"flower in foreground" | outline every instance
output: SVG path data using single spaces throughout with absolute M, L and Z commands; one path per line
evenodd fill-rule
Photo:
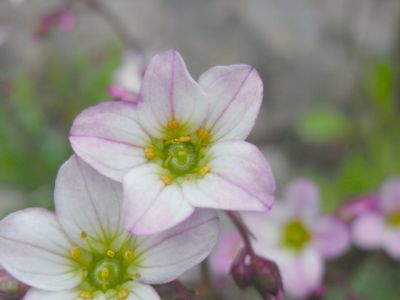
M 193 215 L 180 225 L 162 233 L 144 238 L 136 237 L 124 230 L 121 221 L 121 205 L 122 189 L 120 184 L 104 177 L 74 156 L 61 167 L 56 181 L 55 198 L 56 213 L 37 208 L 27 209 L 11 214 L 0 222 L 0 262 L 11 275 L 32 287 L 26 295 L 25 300 L 47 299 L 68 300 L 102 299 L 129 300 L 138 299 L 143 300 L 160 299 L 150 284 L 161 284 L 175 279 L 186 270 L 197 264 L 207 256 L 216 242 L 218 231 L 218 220 L 215 214 L 204 210 L 197 210 Z
M 378 202 L 379 206 L 375 210 L 371 210 L 357 217 L 352 224 L 352 230 L 354 243 L 361 248 L 368 250 L 373 250 L 381 248 L 385 250 L 390 256 L 396 259 L 400 259 L 400 178 L 392 178 L 385 181 L 382 186 L 378 198 Z
M 276 262 L 281 272 L 285 290 L 290 294 L 296 297 L 304 297 L 308 295 L 320 286 L 324 270 L 324 259 L 332 258 L 341 254 L 348 248 L 350 239 L 347 227 L 334 217 L 320 215 L 319 209 L 320 201 L 318 190 L 311 181 L 300 179 L 291 183 L 286 189 L 282 201 L 275 204 L 274 208 L 268 215 L 257 213 L 249 213 L 243 214 L 244 221 L 256 238 L 253 245 L 257 253 Z
M 179 53 L 171 50 L 156 55 L 149 63 L 142 82 L 139 102 L 117 101 L 99 104 L 84 111 L 76 118 L 70 132 L 70 140 L 75 153 L 105 176 L 124 183 L 124 199 L 125 227 L 134 233 L 144 235 L 166 230 L 184 220 L 193 213 L 195 207 L 234 210 L 264 211 L 270 208 L 274 199 L 275 183 L 269 166 L 262 153 L 253 145 L 244 141 L 253 126 L 261 104 L 263 89 L 261 79 L 255 70 L 247 65 L 218 66 L 210 69 L 200 76 L 198 84 L 191 78 Z

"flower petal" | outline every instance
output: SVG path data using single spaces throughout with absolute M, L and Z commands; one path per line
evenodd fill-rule
M 320 197 L 318 189 L 312 181 L 305 179 L 297 179 L 289 184 L 286 188 L 284 192 L 283 198 L 285 202 L 288 206 L 291 212 L 289 213 L 293 216 L 299 217 L 304 220 L 311 220 L 317 216 L 319 212 L 320 208 Z
M 220 66 L 214 67 L 202 74 L 199 80 L 200 84 L 207 93 L 212 109 L 206 123 L 206 128 L 212 130 L 212 138 L 215 140 L 245 139 L 248 135 L 253 127 L 261 105 L 263 94 L 263 84 L 261 79 L 257 72 L 253 67 L 246 65 L 233 65 L 231 66 Z
M 182 58 L 178 52 L 173 50 L 169 50 L 155 56 L 148 65 L 142 84 L 141 91 L 142 101 L 139 105 L 140 112 L 139 116 L 142 124 L 153 137 L 162 138 L 162 133 L 169 120 L 175 120 L 181 123 L 190 131 L 197 129 L 207 116 L 208 106 L 204 93 L 198 84 L 192 78 L 188 72 Z
M 194 210 L 193 206 L 188 203 L 184 197 L 180 187 L 176 184 L 166 185 L 161 181 L 159 169 L 156 165 L 148 164 L 135 168 L 124 178 L 124 209 L 123 207 L 125 228 L 138 235 L 148 235 L 168 229 L 174 226 L 187 218 L 192 214 Z
M 107 241 L 116 236 L 121 228 L 121 208 L 123 196 L 122 193 L 122 185 L 103 176 L 96 171 L 76 156 L 72 156 L 68 161 L 63 164 L 58 173 L 55 186 L 55 205 L 58 218 L 65 231 L 75 243 L 82 247 L 87 248 L 87 243 L 81 237 L 81 232 L 85 231 L 88 236 L 94 238 L 99 241 Z
M 68 258 L 71 244 L 67 237 L 62 230 L 54 214 L 44 209 L 33 208 L 19 211 L 8 216 L 0 222 L 0 263 L 8 273 L 22 282 L 34 287 L 51 291 L 58 291 L 72 288 L 79 284 L 81 278 L 79 272 L 75 270 L 73 262 Z
M 101 103 L 84 110 L 75 119 L 71 129 L 69 138 L 73 149 L 76 154 L 104 175 L 115 180 L 121 181 L 123 176 L 133 167 L 146 162 L 143 147 L 148 144 L 148 136 L 140 126 L 136 120 L 137 117 L 136 104 L 124 101 L 110 102 Z
M 243 246 L 242 240 L 240 236 L 237 232 L 226 232 L 221 235 L 217 245 L 213 251 L 210 258 L 210 262 L 211 262 L 210 266 L 216 274 L 225 275 L 229 274 L 232 263 L 239 251 Z
M 53 299 L 62 300 L 76 300 L 79 296 L 79 292 L 75 290 L 67 290 L 55 292 L 48 291 L 32 288 L 30 288 L 24 298 L 22 299 L 27 300 L 55 300 Z
M 198 209 L 187 220 L 171 229 L 160 234 L 142 238 L 139 251 L 143 252 L 139 270 L 143 282 L 151 284 L 160 284 L 172 281 L 207 257 L 217 242 L 219 229 L 218 224 L 219 223 L 217 215 L 211 211 Z
M 131 292 L 129 296 L 128 296 L 126 300 L 158 300 L 162 299 L 160 297 L 155 290 L 151 286 L 137 282 L 129 282 L 127 287 Z
M 275 184 L 270 167 L 263 155 L 254 145 L 241 141 L 225 141 L 217 144 L 211 147 L 207 155 L 211 157 L 208 165 L 212 171 L 197 181 L 185 182 L 182 186 L 185 196 L 193 206 L 231 210 L 246 210 L 263 211 L 269 209 L 274 202 Z
M 398 178 L 392 178 L 387 180 L 386 180 L 382 186 L 380 193 L 383 209 L 385 212 L 390 213 L 394 211 L 400 211 L 400 179 Z
M 313 241 L 319 252 L 322 255 L 326 258 L 332 258 L 340 255 L 346 251 L 350 245 L 350 234 L 348 228 L 339 220 L 333 217 L 320 217 L 313 225 Z
M 309 249 L 304 251 L 299 255 L 286 256 L 288 258 L 277 263 L 280 268 L 285 289 L 290 294 L 299 298 L 304 298 L 319 286 L 322 280 L 324 269 L 323 260 L 316 252 Z
M 399 260 L 400 258 L 400 230 L 398 229 L 387 229 L 384 234 L 383 239 L 383 247 L 388 254 L 393 258 Z
M 353 222 L 352 227 L 352 232 L 354 243 L 358 246 L 363 249 L 370 250 L 379 248 L 382 244 L 383 235 L 385 230 L 384 221 L 381 215 L 374 213 L 370 213 L 359 217 Z

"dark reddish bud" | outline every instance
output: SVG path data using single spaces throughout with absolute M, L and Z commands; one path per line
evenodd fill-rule
M 28 288 L 27 286 L 21 283 L 15 279 L 6 272 L 5 271 L 0 269 L 0 299 L 7 300 L 22 299 Z
M 252 268 L 251 264 L 252 258 L 246 248 L 242 248 L 239 252 L 232 264 L 230 272 L 236 284 L 243 290 L 247 288 L 252 285 L 253 278 L 252 273 Z
M 283 290 L 283 286 L 281 277 L 280 272 L 278 266 L 274 262 L 259 256 L 254 256 L 251 262 L 251 266 L 253 271 L 253 285 L 264 299 L 282 299 L 281 294 Z

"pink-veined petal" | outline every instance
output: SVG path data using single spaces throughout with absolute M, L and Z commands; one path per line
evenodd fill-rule
M 384 234 L 383 239 L 383 247 L 386 252 L 393 258 L 399 260 L 400 260 L 400 231 L 397 227 L 397 229 L 387 228 Z
M 214 212 L 207 210 L 197 209 L 188 219 L 176 226 L 160 234 L 144 237 L 139 247 L 139 252 L 142 252 L 142 257 L 140 261 L 140 266 L 138 270 L 141 275 L 141 280 L 146 283 L 153 284 L 159 284 L 168 282 L 174 280 L 184 272 L 195 266 L 207 257 L 217 242 L 219 230 L 219 222 L 218 217 Z
M 176 184 L 166 185 L 161 181 L 159 167 L 152 164 L 148 164 L 135 168 L 124 178 L 124 201 L 123 208 L 125 228 L 137 235 L 148 235 L 168 229 L 174 226 L 184 220 L 192 214 L 194 210 L 193 206 L 188 203 L 184 197 L 180 187 Z
M 213 140 L 224 140 L 239 139 L 244 140 L 248 135 L 253 127 L 261 105 L 263 94 L 263 84 L 257 72 L 253 67 L 246 65 L 232 65 L 230 66 L 220 66 L 214 67 L 202 74 L 199 80 L 200 84 L 206 92 L 212 109 L 206 123 L 206 128 L 211 130 Z
M 213 251 L 210 257 L 210 266 L 216 273 L 221 275 L 225 275 L 229 274 L 232 263 L 239 251 L 243 246 L 242 240 L 240 236 L 237 232 L 225 232 L 221 234 L 221 235 L 217 245 Z
M 122 177 L 133 167 L 141 164 L 146 161 L 143 148 L 149 144 L 148 136 L 137 121 L 137 111 L 136 104 L 132 102 L 122 101 L 115 101 L 111 102 L 104 102 L 88 108 L 81 112 L 75 119 L 71 129 L 69 138 L 74 152 L 81 158 L 104 175 L 118 181 L 122 181 Z
M 320 208 L 320 197 L 318 189 L 312 181 L 305 179 L 297 179 L 289 184 L 284 191 L 283 198 L 290 211 L 290 214 L 295 217 L 305 220 L 311 220 L 317 216 L 319 212 Z
M 325 217 L 320 217 L 313 225 L 313 241 L 319 252 L 323 257 L 327 258 L 331 258 L 336 257 L 340 255 L 346 251 L 350 245 L 350 234 L 349 230 L 341 221 L 336 218 L 327 216 Z
M 380 248 L 382 245 L 385 228 L 383 217 L 379 214 L 375 213 L 369 213 L 359 217 L 353 222 L 352 227 L 353 242 L 359 247 L 363 249 L 369 250 L 376 249 Z
M 23 300 L 76 300 L 79 296 L 79 292 L 76 290 L 72 290 L 56 291 L 48 291 L 32 288 L 30 288 L 24 297 Z
M 275 184 L 270 167 L 263 155 L 254 145 L 241 141 L 227 141 L 213 145 L 207 154 L 210 158 L 208 165 L 211 169 L 210 173 L 206 174 L 204 177 L 192 182 L 185 182 L 182 186 L 185 196 L 193 206 L 211 208 L 230 210 L 242 210 L 263 211 L 271 208 L 274 201 L 275 189 Z
M 54 291 L 58 291 L 72 288 L 79 284 L 82 275 L 74 267 L 74 263 L 68 258 L 72 245 L 63 231 L 53 213 L 44 209 L 32 208 L 19 211 L 12 214 L 7 217 L 0 222 L 0 263 L 8 273 L 25 284 L 42 289 Z
M 169 50 L 155 56 L 150 62 L 146 70 L 141 89 L 141 93 L 142 101 L 139 105 L 141 123 L 153 137 L 162 138 L 162 133 L 169 120 L 175 120 L 179 122 L 190 131 L 197 129 L 207 116 L 208 106 L 204 93 L 198 84 L 192 78 L 188 72 L 183 59 L 177 51 Z
M 380 193 L 383 209 L 385 212 L 390 213 L 396 211 L 400 211 L 400 178 L 391 178 L 387 180 L 386 180 L 382 186 Z
M 287 259 L 278 262 L 282 275 L 285 291 L 294 296 L 300 298 L 304 298 L 318 287 L 322 280 L 324 269 L 323 260 L 317 252 L 309 249 L 307 249 L 298 255 L 287 256 Z
M 72 156 L 68 161 L 63 164 L 58 173 L 55 186 L 55 204 L 57 216 L 65 231 L 75 243 L 84 248 L 88 247 L 84 239 L 81 238 L 81 231 L 86 232 L 88 236 L 94 238 L 99 241 L 107 242 L 112 238 L 117 236 L 121 229 L 121 207 L 123 198 L 122 191 L 122 184 L 103 176 L 83 161 L 76 156 Z
M 129 282 L 126 288 L 130 289 L 130 293 L 126 300 L 158 300 L 162 299 L 160 297 L 154 289 L 154 288 L 148 285 L 139 283 L 140 282 Z

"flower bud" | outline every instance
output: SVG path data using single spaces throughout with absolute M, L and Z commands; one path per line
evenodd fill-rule
M 246 248 L 242 248 L 239 252 L 232 264 L 230 272 L 236 284 L 243 290 L 249 287 L 252 283 L 252 270 L 251 261 L 252 259 Z
M 251 262 L 251 266 L 253 271 L 253 284 L 256 289 L 264 299 L 284 299 L 279 295 L 283 290 L 283 286 L 281 277 L 279 269 L 277 265 L 272 261 L 266 259 L 259 256 L 254 256 Z M 270 297 L 273 296 L 273 298 Z
M 8 300 L 21 299 L 27 290 L 27 286 L 26 286 L 18 281 L 12 277 L 6 272 L 0 268 L 0 299 Z

